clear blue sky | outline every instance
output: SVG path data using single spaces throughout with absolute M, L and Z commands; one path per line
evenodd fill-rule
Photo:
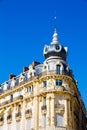
M 0 83 L 2 83 L 7 80 L 9 79 L 9 74 L 12 73 L 17 75 L 21 73 L 23 70 L 23 66 L 29 66 L 34 60 L 43 63 L 44 59 L 43 54 L 43 48 L 45 44 L 50 44 L 52 37 L 54 26 L 54 17 L 56 14 L 57 20 L 57 24 L 56 24 L 60 42 L 65 46 L 68 46 L 69 50 L 68 57 L 69 64 L 72 69 L 76 79 L 78 80 L 78 86 L 86 106 L 87 108 L 87 0 L 0 0 Z

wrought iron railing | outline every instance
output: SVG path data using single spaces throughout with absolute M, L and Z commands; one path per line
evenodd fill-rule
M 19 112 L 15 114 L 16 119 L 17 117 L 21 117 L 21 112 Z
M 47 108 L 46 104 L 45 106 L 44 104 L 41 108 L 41 110 L 46 110 Z
M 4 117 L 0 117 L 0 122 L 3 122 L 4 121 Z
M 12 119 L 12 115 L 11 114 L 7 116 L 7 120 L 8 120 Z
M 27 109 L 25 112 L 25 114 L 32 114 L 32 110 L 31 109 Z
M 71 77 L 73 81 L 73 82 L 77 83 L 76 82 L 74 79 L 74 77 L 71 70 L 67 71 L 61 71 L 59 74 L 57 71 L 53 70 L 49 71 L 46 71 L 42 72 L 39 74 L 34 74 L 36 75 L 29 77 L 31 78 L 27 78 L 20 82 L 19 81 L 15 83 L 15 86 L 11 87 L 12 86 L 7 87 L 7 90 L 0 90 L 0 94 L 7 92 L 9 90 L 11 90 L 15 88 L 24 84 L 33 80 L 37 77 L 40 78 L 41 76 L 54 75 L 54 74 L 59 75 L 65 75 Z M 4 85 L 3 83 L 0 87 L 3 88 L 4 86 Z M 9 82 L 11 81 L 8 81 L 9 86 L 10 85 Z M 17 78 L 19 78 L 18 76 Z
M 64 104 L 55 104 L 55 109 L 58 110 L 64 110 L 65 108 Z

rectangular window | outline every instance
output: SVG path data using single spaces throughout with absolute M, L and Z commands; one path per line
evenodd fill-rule
M 13 100 L 13 95 L 11 93 L 10 98 L 11 103 Z
M 43 81 L 43 87 L 47 87 L 47 81 Z
M 3 126 L 0 126 L 0 130 L 3 130 Z
M 56 85 L 58 86 L 62 86 L 62 80 L 60 80 L 56 79 Z
M 27 88 L 27 92 L 32 92 L 33 90 L 33 85 L 28 87 Z
M 56 68 L 56 73 L 59 74 L 60 74 L 60 65 L 57 65 Z
M 32 92 L 33 90 L 33 84 L 32 86 Z
M 46 97 L 43 97 L 43 105 L 46 106 Z
M 27 92 L 31 92 L 31 87 L 29 87 L 31 86 L 27 87 Z
M 16 130 L 20 130 L 20 122 L 16 122 Z
M 11 124 L 8 124 L 8 130 L 11 130 Z
M 56 125 L 57 127 L 65 125 L 63 123 L 63 114 L 56 114 Z
M 29 119 L 26 119 L 26 130 L 31 130 L 31 118 L 27 118 Z
M 43 126 L 45 129 L 46 125 L 46 114 L 44 114 L 43 117 Z

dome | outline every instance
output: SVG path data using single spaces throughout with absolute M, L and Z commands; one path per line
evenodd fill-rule
M 44 55 L 45 59 L 47 59 L 52 57 L 56 57 L 61 59 L 66 60 L 67 52 L 67 47 L 63 47 L 58 40 L 58 35 L 56 30 L 55 28 L 52 41 L 50 45 L 48 46 L 49 45 L 45 45 L 44 50 Z

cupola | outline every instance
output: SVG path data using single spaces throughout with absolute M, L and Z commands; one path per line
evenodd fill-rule
M 58 39 L 58 36 L 56 28 L 54 30 L 53 38 L 51 43 L 48 47 L 48 45 L 45 45 L 44 50 L 44 55 L 45 59 L 50 59 L 54 57 L 55 58 L 59 59 L 66 60 L 67 53 L 68 49 L 67 47 L 63 47 L 60 43 Z

